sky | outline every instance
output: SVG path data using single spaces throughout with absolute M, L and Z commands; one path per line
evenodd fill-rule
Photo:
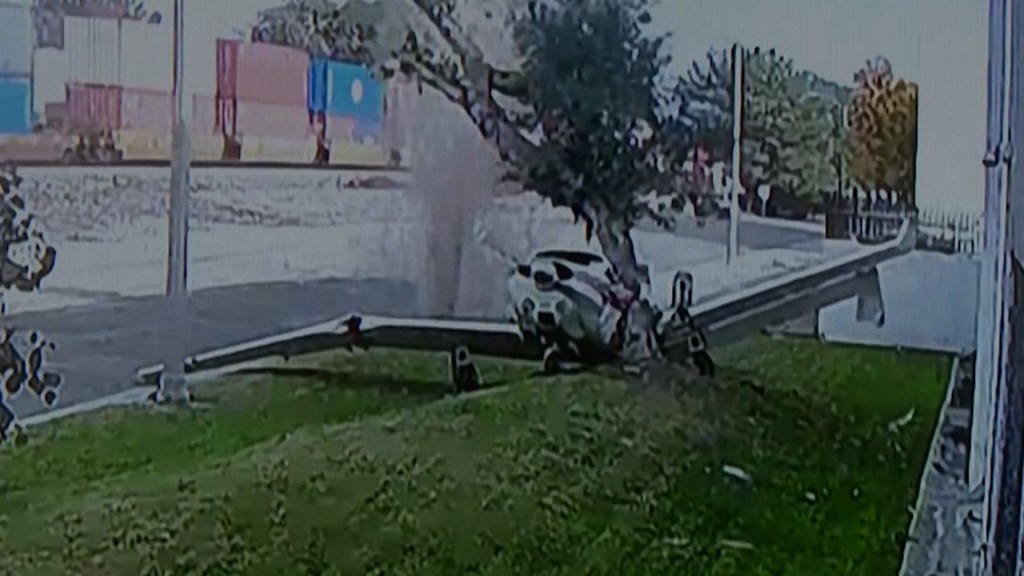
M 910 76 L 916 76 L 920 67 L 918 35 L 921 28 L 910 19 L 910 6 L 922 0 L 713 0 L 662 0 L 655 11 L 655 21 L 663 32 L 671 32 L 675 68 L 681 69 L 704 54 L 710 45 L 725 47 L 737 41 L 749 46 L 773 47 L 793 58 L 798 66 L 811 70 L 830 80 L 849 83 L 855 70 L 879 54 L 889 57 L 897 71 Z

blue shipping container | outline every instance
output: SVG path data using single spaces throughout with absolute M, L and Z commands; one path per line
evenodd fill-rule
M 19 135 L 32 133 L 31 112 L 31 80 L 27 77 L 9 77 L 0 79 L 0 134 L 7 135 L 14 134 Z
M 328 97 L 328 61 L 323 59 L 313 59 L 310 63 L 307 79 L 307 95 L 308 101 L 307 106 L 310 113 L 313 114 L 325 113 L 327 111 Z
M 357 125 L 368 125 L 379 124 L 383 110 L 384 89 L 381 83 L 374 79 L 366 68 L 358 65 L 335 62 L 328 62 L 328 75 L 327 114 L 331 116 L 349 118 L 356 121 Z
M 32 67 L 33 35 L 34 28 L 30 4 L 14 3 L 0 0 L 0 74 L 30 74 Z

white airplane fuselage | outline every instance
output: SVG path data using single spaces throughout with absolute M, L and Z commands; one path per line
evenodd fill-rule
M 519 266 L 509 279 L 510 318 L 518 327 L 524 338 L 538 339 L 545 347 L 558 346 L 562 352 L 582 361 L 602 361 L 614 354 L 612 343 L 620 313 L 612 303 L 614 287 L 610 274 L 612 269 L 602 257 L 590 253 L 569 251 L 549 251 L 536 254 L 528 264 Z

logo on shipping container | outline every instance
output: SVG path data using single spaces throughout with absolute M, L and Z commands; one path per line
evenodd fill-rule
M 359 104 L 363 97 L 364 92 L 364 88 L 362 83 L 360 79 L 354 79 L 351 86 L 351 97 L 354 104 Z

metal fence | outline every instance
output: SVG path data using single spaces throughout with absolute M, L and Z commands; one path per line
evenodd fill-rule
M 982 250 L 984 229 L 983 218 L 977 215 L 931 210 L 908 211 L 891 209 L 887 210 L 867 209 L 854 210 L 848 207 L 829 209 L 826 216 L 828 238 L 846 238 L 853 236 L 862 242 L 871 243 L 883 242 L 895 238 L 903 221 L 910 216 L 917 219 L 920 249 L 951 253 L 974 254 Z
M 946 252 L 973 254 L 981 251 L 984 243 L 984 218 L 979 215 L 929 210 L 918 212 L 918 231 L 925 245 L 921 248 L 932 248 Z

